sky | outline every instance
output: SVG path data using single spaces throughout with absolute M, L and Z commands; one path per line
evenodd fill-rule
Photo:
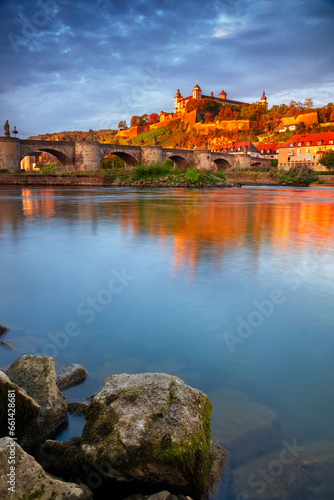
M 184 97 L 190 95 L 197 80 L 204 94 L 212 92 L 217 96 L 223 88 L 230 99 L 251 102 L 259 101 L 264 87 L 270 106 L 313 98 L 316 107 L 334 102 L 334 0 L 109 0 L 0 0 L 0 119 L 4 123 L 8 118 L 11 129 L 16 126 L 19 138 L 46 133 L 75 130 L 94 130 L 116 128 L 120 120 L 126 120 L 128 125 L 132 116 L 162 111 L 173 112 L 174 97 L 178 88 Z

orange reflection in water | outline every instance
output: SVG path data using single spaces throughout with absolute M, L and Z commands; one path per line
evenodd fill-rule
M 47 188 L 43 189 L 36 194 L 32 189 L 26 188 L 22 188 L 22 207 L 23 213 L 25 217 L 30 217 L 38 215 L 42 215 L 49 218 L 53 216 L 55 212 L 55 207 L 53 195 L 55 190 Z

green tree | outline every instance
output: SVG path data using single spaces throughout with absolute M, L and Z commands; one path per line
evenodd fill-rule
M 330 169 L 334 168 L 334 151 L 332 148 L 331 150 L 325 151 L 319 159 L 318 162 L 324 166 L 329 170 L 332 170 Z

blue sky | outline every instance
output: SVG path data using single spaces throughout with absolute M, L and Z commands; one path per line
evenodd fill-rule
M 224 88 L 228 98 L 250 102 L 258 101 L 265 86 L 269 106 L 312 97 L 317 107 L 334 101 L 334 0 L 185 0 L 181 1 L 167 0 L 110 1 L 104 0 L 0 0 L 0 61 L 1 67 L 0 94 L 0 113 L 3 125 L 8 118 L 11 128 L 16 125 L 20 137 L 49 132 L 111 128 L 116 128 L 122 118 L 129 122 L 132 115 L 173 110 L 174 98 L 178 85 L 183 96 L 190 95 L 197 79 L 205 95 L 213 91 L 216 96 Z

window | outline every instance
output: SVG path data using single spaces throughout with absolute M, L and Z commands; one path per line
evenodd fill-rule
M 321 145 L 323 141 L 322 142 L 321 140 L 317 142 L 317 145 Z
M 310 149 L 308 148 L 305 149 L 305 154 L 308 155 L 310 154 Z
M 332 145 L 333 145 L 334 141 L 333 140 L 329 140 L 329 144 Z
M 298 146 L 302 146 L 302 142 L 300 142 L 299 141 Z
M 316 157 L 317 156 L 313 155 L 313 161 L 315 161 Z
M 293 155 L 293 149 L 289 149 L 289 150 L 288 154 L 291 155 Z
M 291 149 L 294 145 L 294 143 L 290 143 L 290 144 Z
M 311 156 L 309 155 L 308 157 L 308 161 L 311 161 Z
M 291 161 L 289 156 L 288 155 L 287 161 L 290 162 Z
M 301 149 L 297 149 L 297 155 L 300 155 L 301 153 Z
M 311 145 L 311 142 L 307 142 L 306 145 L 309 146 Z
M 302 157 L 301 155 L 299 158 L 300 163 L 301 162 L 303 158 Z

